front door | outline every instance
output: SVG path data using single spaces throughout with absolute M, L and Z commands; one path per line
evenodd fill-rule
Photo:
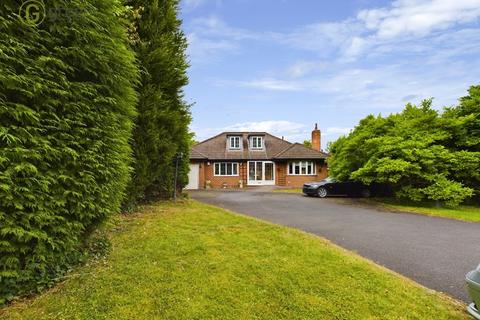
M 248 185 L 275 185 L 275 167 L 273 162 L 269 161 L 248 161 Z

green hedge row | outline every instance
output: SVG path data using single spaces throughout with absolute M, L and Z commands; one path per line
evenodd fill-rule
M 134 54 L 129 47 L 125 25 L 120 17 L 125 9 L 114 0 L 43 0 L 47 15 L 39 26 L 27 26 L 18 16 L 21 1 L 2 0 L 0 8 L 0 304 L 16 295 L 43 288 L 83 257 L 81 247 L 88 235 L 110 214 L 118 212 L 129 180 L 131 157 L 130 139 L 135 112 L 136 96 L 135 87 L 138 75 Z

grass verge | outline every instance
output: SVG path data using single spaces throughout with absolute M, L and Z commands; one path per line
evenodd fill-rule
M 425 215 L 442 217 L 459 220 L 473 222 L 480 222 L 480 207 L 462 205 L 455 208 L 441 207 L 435 205 L 435 203 L 428 202 L 420 203 L 393 199 L 387 198 L 389 199 L 362 199 L 362 202 L 368 204 L 375 205 L 388 210 L 416 213 Z
M 278 193 L 302 193 L 302 189 L 300 188 L 287 188 L 283 189 L 277 189 L 273 190 L 273 192 Z
M 71 274 L 70 278 L 53 289 L 31 300 L 19 301 L 0 311 L 0 318 L 5 319 L 266 319 L 468 319 L 463 304 L 420 286 L 414 282 L 378 266 L 367 260 L 340 248 L 321 238 L 292 229 L 263 222 L 192 201 L 177 204 L 159 204 L 145 207 L 137 214 L 123 218 L 111 234 L 112 252 L 106 260 L 81 267 Z

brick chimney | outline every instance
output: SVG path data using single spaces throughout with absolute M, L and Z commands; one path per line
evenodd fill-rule
M 318 128 L 318 124 L 316 122 L 315 127 L 315 128 L 312 132 L 312 140 L 311 138 L 312 144 L 312 149 L 319 151 L 321 151 L 321 132 Z

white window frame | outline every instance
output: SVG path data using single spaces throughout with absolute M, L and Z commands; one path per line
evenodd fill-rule
M 213 164 L 214 176 L 239 176 L 239 164 L 236 162 L 217 162 Z M 228 171 L 232 172 L 229 175 Z M 223 170 L 224 174 L 221 174 Z M 224 169 L 224 170 L 221 169 L 225 168 Z
M 314 161 L 290 161 L 292 162 L 288 162 L 288 175 L 299 176 L 311 176 L 316 175 L 316 165 Z M 305 169 L 305 171 L 302 170 Z
M 240 136 L 229 136 L 228 141 L 228 149 L 233 150 L 240 150 L 242 149 L 241 138 Z M 231 143 L 235 141 L 239 142 L 238 143 L 238 147 L 237 148 L 236 143 Z
M 264 140 L 262 136 L 254 136 L 250 137 L 250 149 L 257 150 L 262 150 L 264 147 Z M 254 143 L 255 140 L 258 144 L 258 141 L 260 141 L 260 146 L 255 146 L 256 143 Z

